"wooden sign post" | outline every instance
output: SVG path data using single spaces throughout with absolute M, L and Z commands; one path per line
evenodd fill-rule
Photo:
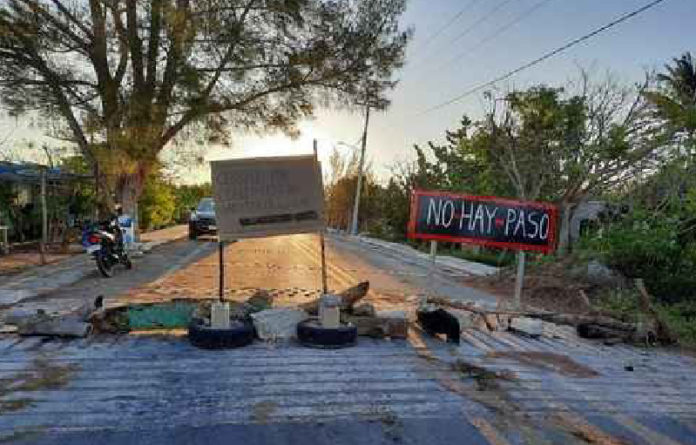
M 327 275 L 326 267 L 325 246 L 325 240 L 324 229 L 323 227 L 319 234 L 320 239 L 321 269 L 322 293 L 324 295 L 328 294 Z M 313 141 L 313 151 L 316 165 L 319 172 L 319 177 L 321 181 L 323 190 L 323 179 L 321 175 L 321 166 L 318 160 L 318 152 L 317 141 L 315 138 Z

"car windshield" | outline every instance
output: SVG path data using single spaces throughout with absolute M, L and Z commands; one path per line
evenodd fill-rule
M 215 204 L 213 200 L 211 199 L 204 199 L 199 202 L 198 209 L 196 209 L 200 212 L 214 212 L 215 208 Z

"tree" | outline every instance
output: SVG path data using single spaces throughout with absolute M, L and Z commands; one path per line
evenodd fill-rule
M 176 207 L 174 213 L 174 217 L 177 221 L 182 222 L 187 218 L 191 209 L 197 207 L 200 200 L 205 197 L 210 197 L 213 195 L 212 186 L 209 182 L 204 184 L 192 185 L 177 185 L 173 191 L 175 196 L 175 203 Z
M 583 71 L 578 94 L 568 95 L 563 90 L 542 86 L 507 94 L 502 109 L 498 110 L 494 100 L 483 131 L 489 136 L 488 147 L 500 171 L 504 172 L 520 199 L 543 199 L 558 202 L 561 212 L 559 250 L 562 255 L 569 249 L 570 222 L 577 206 L 593 195 L 600 195 L 628 183 L 653 166 L 652 159 L 659 145 L 643 119 L 644 102 L 641 94 L 646 84 L 640 85 L 635 92 L 622 88 L 610 78 L 600 82 L 592 82 Z
M 76 144 L 97 178 L 113 190 L 126 211 L 133 211 L 145 180 L 157 164 L 157 156 L 164 147 L 189 133 L 204 132 L 211 142 L 225 142 L 230 128 L 260 131 L 280 130 L 295 134 L 297 120 L 312 115 L 316 104 L 352 105 L 368 91 L 377 103 L 386 104 L 385 92 L 394 85 L 390 74 L 401 66 L 410 31 L 401 29 L 398 21 L 405 8 L 405 0 L 359 0 L 339 1 L 305 0 L 5 0 L 0 8 L 0 95 L 15 115 L 35 109 L 47 115 L 59 114 L 65 122 L 58 135 Z
M 174 187 L 165 181 L 158 175 L 151 175 L 147 178 L 143 192 L 140 198 L 139 213 L 139 223 L 141 228 L 147 230 L 157 229 L 173 222 L 174 214 L 176 208 Z
M 326 219 L 329 226 L 348 229 L 350 225 L 357 187 L 359 158 L 356 151 L 343 156 L 338 150 L 334 150 L 329 160 L 330 174 L 327 179 L 325 187 L 326 205 Z M 368 162 L 363 168 L 364 176 L 361 188 L 361 210 L 359 216 L 359 227 L 364 229 L 375 222 L 380 215 L 379 209 L 382 198 L 381 193 L 381 187 L 377 184 L 374 176 L 371 171 L 371 166 Z
M 485 141 L 486 133 L 479 130 L 480 123 L 474 123 L 465 115 L 460 122 L 460 127 L 455 130 L 447 130 L 445 134 L 446 144 L 442 145 L 428 142 L 428 148 L 434 159 L 430 161 L 421 147 L 415 146 L 417 157 L 414 180 L 421 188 L 432 188 L 478 195 L 487 195 L 508 196 L 514 193 L 507 181 L 500 181 L 500 174 Z
M 686 52 L 679 58 L 673 58 L 673 65 L 665 65 L 666 72 L 657 74 L 660 89 L 646 92 L 646 96 L 654 107 L 655 116 L 659 119 L 666 128 L 671 136 L 683 144 L 689 144 L 692 151 L 696 140 L 696 64 L 690 52 Z

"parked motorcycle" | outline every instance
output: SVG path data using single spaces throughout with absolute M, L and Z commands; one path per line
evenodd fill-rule
M 123 239 L 123 231 L 119 224 L 118 217 L 113 215 L 109 220 L 98 223 L 92 226 L 86 226 L 83 231 L 82 243 L 87 253 L 92 255 L 95 259 L 98 269 L 103 276 L 108 278 L 113 276 L 113 269 L 115 265 L 120 264 L 124 265 L 126 269 L 132 269 L 132 263 L 126 251 Z

